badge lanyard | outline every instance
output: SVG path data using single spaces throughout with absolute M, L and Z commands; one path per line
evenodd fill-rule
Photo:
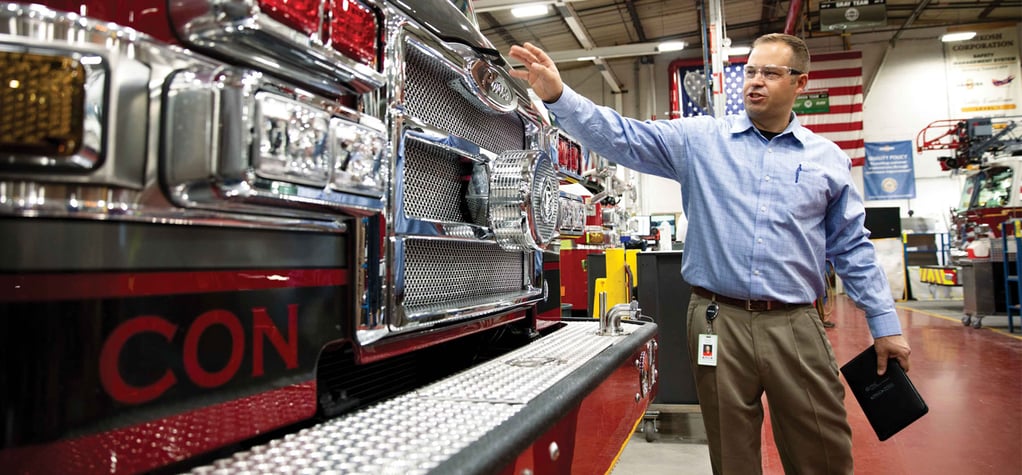
M 714 297 L 706 309 L 706 333 L 699 334 L 699 352 L 697 360 L 699 365 L 708 366 L 717 366 L 717 336 L 713 331 L 713 322 L 717 317 L 719 313 L 719 307 Z

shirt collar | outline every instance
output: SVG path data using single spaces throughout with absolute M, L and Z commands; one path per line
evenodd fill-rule
M 785 129 L 779 136 L 790 132 L 795 139 L 804 144 L 810 132 L 810 131 L 801 125 L 795 113 L 791 112 L 791 120 Z M 745 111 L 743 111 L 734 117 L 735 119 L 732 123 L 730 131 L 733 134 L 739 134 L 754 128 L 753 124 Z

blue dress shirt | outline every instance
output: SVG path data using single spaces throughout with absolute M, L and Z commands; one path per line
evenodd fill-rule
M 825 259 L 831 259 L 848 295 L 865 313 L 874 338 L 902 333 L 886 276 L 876 262 L 875 251 L 864 226 L 865 212 L 863 199 L 852 184 L 850 158 L 833 143 L 802 127 L 795 117 L 781 134 L 768 141 L 756 128 L 745 113 L 716 118 L 706 116 L 672 120 L 642 121 L 621 116 L 612 109 L 596 105 L 566 86 L 558 101 L 546 104 L 564 131 L 606 159 L 638 171 L 671 179 L 681 183 L 682 205 L 689 222 L 682 271 L 685 282 L 731 298 L 780 301 L 791 303 L 812 302 L 825 291 Z

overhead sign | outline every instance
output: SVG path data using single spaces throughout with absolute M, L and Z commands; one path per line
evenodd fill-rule
M 857 28 L 887 26 L 886 0 L 849 0 L 845 1 L 820 1 L 820 31 L 838 31 Z

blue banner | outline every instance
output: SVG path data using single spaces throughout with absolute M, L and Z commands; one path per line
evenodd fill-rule
M 864 176 L 865 200 L 912 199 L 916 197 L 913 158 L 913 141 L 898 141 L 896 142 L 865 142 L 865 161 Z

